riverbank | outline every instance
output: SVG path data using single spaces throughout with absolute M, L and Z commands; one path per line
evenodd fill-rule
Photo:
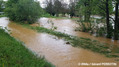
M 47 15 L 45 15 L 41 17 L 51 18 L 60 19 L 71 19 L 75 21 L 76 21 L 80 19 L 80 17 L 75 17 L 69 18 L 71 17 L 65 17 L 59 16 L 59 17 Z
M 14 38 L 12 37 L 2 29 L 0 27 L 0 67 L 55 67 L 53 65 L 48 62 L 43 58 L 42 57 L 38 57 L 35 55 L 24 46 L 22 42 L 20 42 Z

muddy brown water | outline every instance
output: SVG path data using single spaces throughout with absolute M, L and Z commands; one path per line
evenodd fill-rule
M 44 56 L 46 59 L 47 60 L 53 64 L 57 67 L 119 67 L 119 62 L 115 61 L 117 59 L 113 58 L 108 58 L 103 55 L 96 53 L 92 52 L 92 51 L 80 48 L 76 48 L 69 45 L 67 45 L 65 41 L 61 39 L 57 39 L 56 37 L 46 34 L 42 33 L 38 33 L 32 30 L 25 28 L 24 28 L 21 26 L 14 23 L 9 22 L 9 20 L 5 17 L 1 18 L 0 19 L 0 26 L 8 27 L 8 29 L 10 29 L 12 34 L 11 35 L 20 40 L 24 42 L 26 47 L 33 51 L 34 52 L 39 56 Z M 57 30 L 57 31 L 64 32 L 68 34 L 78 36 L 87 37 L 95 39 L 95 37 L 93 37 L 87 34 L 88 33 L 77 32 L 73 32 L 73 31 L 75 27 L 75 23 L 73 23 L 73 21 L 69 19 L 49 19 L 57 23 L 53 23 L 58 27 Z M 93 65 L 86 66 L 88 65 L 83 65 L 79 66 L 78 64 L 81 63 L 88 63 L 86 64 L 95 63 L 114 63 L 118 64 L 116 66 L 114 65 L 106 66 L 102 65 L 96 66 L 98 65 L 91 66 Z M 48 18 L 41 18 L 39 21 L 41 25 L 42 26 L 50 28 L 49 24 L 46 22 Z M 109 41 L 111 43 L 109 39 L 105 39 L 103 40 L 107 40 L 103 42 Z
M 112 44 L 119 46 L 119 40 L 115 40 L 114 42 L 114 40 L 102 37 L 97 37 L 93 36 L 88 33 L 82 32 L 78 32 L 74 31 L 77 26 L 78 28 L 78 26 L 75 22 L 75 21 L 68 19 L 60 19 L 47 18 L 43 18 L 39 19 L 39 20 L 38 24 L 39 22 L 41 27 L 42 26 L 48 28 L 52 28 L 52 22 L 56 28 L 57 27 L 56 31 L 57 31 L 69 34 L 70 35 L 72 35 L 80 37 L 90 38 L 91 39 L 100 41 L 100 42 Z

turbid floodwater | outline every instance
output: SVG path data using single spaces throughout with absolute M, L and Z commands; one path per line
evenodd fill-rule
M 37 32 L 30 29 L 25 28 L 17 24 L 13 23 L 8 20 L 8 18 L 4 17 L 2 18 L 0 18 L 0 26 L 2 26 L 7 27 L 10 31 L 11 29 L 11 35 L 16 38 L 24 42 L 26 47 L 35 53 L 39 56 L 44 56 L 46 59 L 47 60 L 56 66 L 56 67 L 87 67 L 87 65 L 85 66 L 84 65 L 80 66 L 77 64 L 82 63 L 110 63 L 114 63 L 118 64 L 116 66 L 114 65 L 106 66 L 100 65 L 98 66 L 94 65 L 96 66 L 89 65 L 88 67 L 119 67 L 119 62 L 114 60 L 118 59 L 116 58 L 108 58 L 103 55 L 102 55 L 98 53 L 93 52 L 89 50 L 80 48 L 72 47 L 71 45 L 65 44 L 67 43 L 63 40 L 51 35 L 43 33 L 37 33 Z M 99 40 L 102 42 L 114 43 L 110 40 L 112 39 L 107 39 L 99 37 L 97 38 L 90 35 L 86 33 L 80 32 L 75 32 L 74 29 L 77 25 L 72 20 L 68 19 L 58 19 L 46 18 L 42 18 L 36 23 L 40 23 L 40 26 L 43 26 L 47 28 L 52 28 L 52 24 L 53 25 L 57 27 L 56 31 L 58 31 L 63 32 L 68 34 L 77 36 L 81 37 L 85 37 L 94 39 Z M 119 43 L 117 42 L 116 42 L 117 46 Z M 103 41 L 104 39 L 106 41 Z M 102 38 L 103 40 L 101 40 Z
M 114 40 L 102 37 L 97 37 L 93 36 L 88 33 L 82 32 L 74 31 L 77 26 L 78 28 L 78 26 L 75 22 L 75 21 L 68 19 L 60 19 L 46 18 L 42 18 L 38 20 L 40 21 L 36 23 L 40 23 L 40 25 L 46 28 L 52 28 L 52 24 L 55 26 L 53 27 L 57 27 L 56 31 L 57 31 L 69 34 L 70 35 L 72 35 L 80 37 L 91 38 L 91 39 L 100 41 L 100 42 L 112 44 L 119 46 L 119 40 L 115 40 L 114 42 Z

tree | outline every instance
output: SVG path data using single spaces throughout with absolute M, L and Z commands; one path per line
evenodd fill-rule
M 75 10 L 76 2 L 74 2 L 71 0 L 70 1 L 69 9 L 70 9 L 69 13 L 72 19 L 73 16 L 75 16 Z
M 6 10 L 5 11 L 10 20 L 20 22 L 25 22 L 30 24 L 35 22 L 39 17 L 42 13 L 42 10 L 39 3 L 33 0 L 8 0 L 8 1 L 6 5 Z
M 106 33 L 107 31 L 107 36 L 105 37 L 110 38 L 111 38 L 113 33 L 112 29 L 111 25 L 112 26 L 110 22 L 110 18 L 111 20 L 110 15 L 111 15 L 113 11 L 112 0 L 100 0 L 102 1 L 97 1 L 97 5 L 98 3 L 97 7 L 98 9 L 96 11 L 100 12 L 98 13 L 97 14 L 102 16 L 106 18 L 106 26 L 107 30 Z M 95 2 L 96 2 L 96 1 L 95 0 Z
M 79 13 L 84 16 L 84 21 L 89 22 L 90 20 L 90 16 L 92 11 L 92 7 L 95 5 L 92 6 L 91 4 L 93 3 L 93 0 L 79 0 L 79 1 L 76 6 L 77 7 L 78 7 L 79 10 L 80 9 Z M 76 8 L 76 9 L 77 9 L 77 8 Z
M 4 11 L 3 10 L 3 4 L 4 4 L 3 0 L 0 0 L 0 12 Z
M 119 22 L 118 17 L 118 11 L 119 1 L 117 0 L 116 0 L 115 5 L 115 18 L 114 29 L 115 27 L 114 32 L 114 39 L 117 40 L 118 40 L 118 35 L 119 29 L 118 28 L 119 24 L 118 20 Z
M 49 12 L 49 14 L 54 16 L 55 15 L 53 2 L 54 1 L 50 0 L 48 1 L 47 2 L 47 7 L 45 9 L 48 14 Z
M 58 14 L 62 13 L 63 6 L 61 2 L 62 1 L 56 0 L 54 2 L 54 11 L 56 14 L 57 17 L 58 15 Z
M 77 5 L 77 6 L 80 10 L 80 12 L 78 12 L 84 16 L 84 21 L 90 22 L 88 21 L 90 21 L 90 17 L 91 15 L 95 15 L 104 16 L 102 17 L 106 18 L 106 22 L 107 26 L 106 29 L 107 27 L 107 38 L 111 38 L 112 37 L 112 33 L 110 20 L 110 16 L 108 15 L 112 14 L 113 10 L 112 4 L 112 0 L 80 0 Z
M 59 16 L 57 15 L 61 14 L 69 13 L 69 10 L 66 3 L 64 3 L 59 0 L 47 0 L 47 7 L 45 9 L 47 13 L 50 13 L 48 14 L 55 16 L 53 15 Z
M 107 30 L 107 38 L 111 38 L 111 33 L 110 29 L 109 16 L 109 0 L 106 0 L 105 4 L 106 6 L 106 18 Z

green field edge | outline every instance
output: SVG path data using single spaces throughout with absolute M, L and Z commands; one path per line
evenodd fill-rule
M 27 48 L 25 47 L 24 43 L 18 40 L 11 36 L 6 31 L 1 28 L 0 29 L 0 67 L 56 67 L 49 62 L 46 61 L 44 57 L 40 57 L 38 56 Z

